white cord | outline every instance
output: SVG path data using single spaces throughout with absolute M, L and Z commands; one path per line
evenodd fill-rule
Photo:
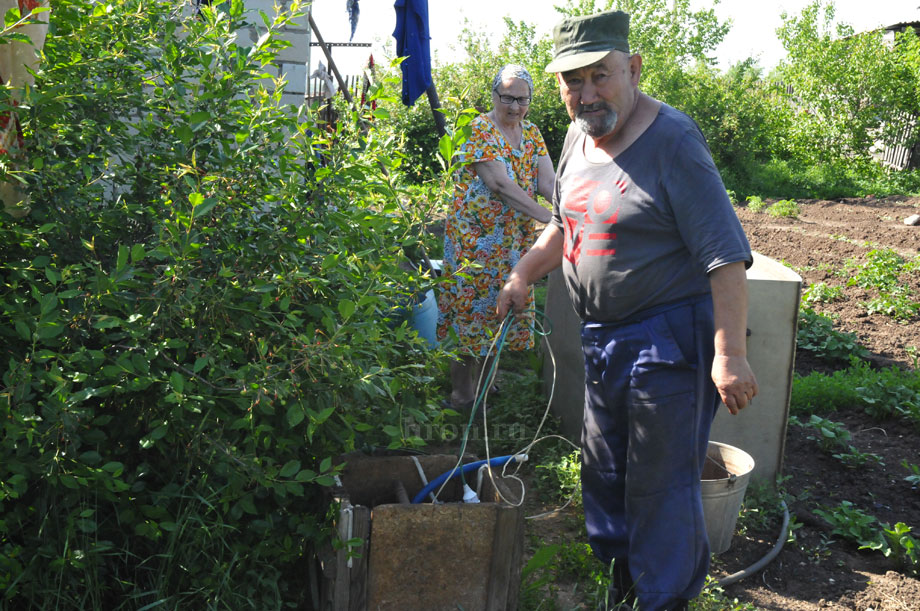
M 490 389 L 497 374 L 500 355 L 495 349 L 509 319 L 505 318 L 502 322 L 489 347 L 484 358 L 484 365 L 481 369 L 476 388 L 476 401 L 482 394 L 483 436 L 485 447 L 486 461 L 479 471 L 477 486 L 477 496 L 480 492 L 481 474 L 483 467 L 487 471 L 493 487 L 501 500 L 514 507 L 521 507 L 525 499 L 526 487 L 522 479 L 517 474 L 523 462 L 519 460 L 509 460 L 503 465 L 500 478 L 504 480 L 511 479 L 517 481 L 521 487 L 520 500 L 512 501 L 504 496 L 495 481 L 494 473 L 490 465 L 491 457 L 489 445 L 488 425 L 486 404 L 487 392 L 482 392 L 483 388 Z M 536 444 L 546 439 L 554 438 L 561 439 L 577 450 L 581 448 L 565 437 L 555 434 L 538 437 L 548 418 L 555 392 L 556 372 L 555 358 L 550 342 L 545 343 L 549 354 L 553 372 L 551 386 L 546 408 L 532 440 L 522 450 L 512 453 L 513 456 L 528 455 Z M 532 516 L 527 516 L 526 519 L 536 519 L 565 509 L 572 501 L 580 488 L 579 484 L 564 505 L 552 511 Z M 435 503 L 439 495 L 451 477 L 447 477 L 436 493 L 430 495 Z M 535 316 L 534 323 L 544 338 L 549 334 Z M 451 475 L 462 465 L 462 450 L 457 462 L 451 471 Z M 510 463 L 518 463 L 511 474 L 507 472 Z M 494 363 L 489 363 L 489 357 L 496 354 Z M 483 386 L 487 369 L 491 372 Z M 467 432 L 472 423 L 468 421 Z M 474 400 L 473 410 L 477 406 Z
M 424 487 L 428 485 L 428 481 L 419 460 L 416 455 L 412 455 L 412 459 L 416 466 L 422 482 Z M 437 503 L 437 498 L 434 493 L 430 492 L 429 495 L 433 503 Z
M 461 467 L 465 448 L 465 443 L 459 452 L 457 461 L 450 472 L 451 475 L 447 477 L 435 493 L 431 494 L 433 502 L 437 502 L 437 499 L 447 484 L 452 478 L 457 469 Z M 482 406 L 483 414 L 485 414 L 486 393 L 482 393 L 482 385 L 486 367 L 484 366 L 480 371 L 479 379 L 477 383 L 476 391 L 474 395 L 475 399 L 471 410 L 475 410 L 476 406 L 476 402 L 482 394 Z M 485 357 L 484 363 L 487 363 L 489 357 L 495 349 L 503 328 L 506 323 L 507 319 L 502 321 L 497 334 L 493 338 L 490 344 Z M 495 378 L 495 373 L 490 377 L 490 386 L 487 388 L 491 388 L 491 381 Z M 493 370 L 497 372 L 498 360 L 494 365 Z M 467 429 L 468 431 L 472 422 L 467 422 Z
M 579 447 L 566 438 L 559 435 L 551 435 L 538 437 L 549 415 L 554 395 L 556 378 L 555 374 L 556 370 L 555 358 L 549 341 L 545 342 L 550 358 L 553 372 L 550 392 L 546 408 L 532 441 L 514 455 L 529 455 L 532 447 L 544 439 L 555 438 L 561 439 L 578 449 Z M 523 480 L 516 476 L 521 466 L 521 461 L 508 461 L 503 466 L 500 478 L 505 479 L 513 479 L 521 485 L 521 497 L 517 502 L 513 502 L 506 498 L 496 484 L 491 466 L 488 469 L 490 480 L 500 499 L 511 506 L 518 507 L 523 505 L 526 492 L 526 487 Z M 486 465 L 490 464 L 490 452 L 486 409 L 483 404 L 483 418 Z M 512 473 L 507 473 L 508 465 L 512 462 L 519 462 Z M 537 323 L 535 318 L 535 325 L 539 324 L 539 329 L 544 337 L 548 335 L 542 323 Z M 562 510 L 571 503 L 574 496 L 574 492 L 564 506 L 554 511 Z M 498 363 L 496 362 L 492 370 L 497 371 Z

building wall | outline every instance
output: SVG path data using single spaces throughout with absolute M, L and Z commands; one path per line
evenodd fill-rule
M 292 44 L 278 54 L 278 62 L 267 71 L 274 76 L 285 76 L 286 83 L 282 97 L 282 104 L 300 105 L 304 103 L 307 78 L 307 67 L 310 57 L 311 32 L 308 19 L 305 14 L 283 28 L 283 35 Z M 290 10 L 291 0 L 245 0 L 247 22 L 256 24 L 240 34 L 242 44 L 247 44 L 245 36 L 252 44 L 256 42 L 264 31 L 258 27 L 264 27 L 258 13 L 260 10 L 270 17 L 275 16 L 275 5 L 285 11 Z M 303 11 L 308 10 L 308 5 L 303 5 Z

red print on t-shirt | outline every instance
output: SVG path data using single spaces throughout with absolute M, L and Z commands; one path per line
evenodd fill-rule
M 574 265 L 578 265 L 582 252 L 587 256 L 607 256 L 616 254 L 611 242 L 616 239 L 616 233 L 609 231 L 607 226 L 616 224 L 620 207 L 614 207 L 613 194 L 609 191 L 600 187 L 601 182 L 588 180 L 574 176 L 572 189 L 567 193 L 563 201 L 564 239 L 564 257 Z M 621 194 L 625 193 L 626 183 L 618 180 L 615 185 Z M 586 226 L 589 230 L 585 238 Z

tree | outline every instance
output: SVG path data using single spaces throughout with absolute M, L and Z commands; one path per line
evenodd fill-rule
M 881 30 L 856 34 L 850 25 L 835 23 L 834 3 L 816 0 L 796 16 L 782 14 L 783 24 L 777 32 L 789 56 L 778 68 L 779 77 L 794 90 L 791 100 L 798 109 L 792 139 L 793 148 L 804 161 L 827 162 L 844 158 L 869 163 L 878 144 L 894 144 L 894 129 L 903 123 L 905 116 L 916 116 L 920 108 L 916 94 L 916 81 L 902 55 L 884 44 Z

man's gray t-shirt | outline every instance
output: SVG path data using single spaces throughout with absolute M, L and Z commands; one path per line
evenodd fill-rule
M 585 135 L 574 126 L 570 127 L 560 159 L 555 187 L 553 224 L 564 232 L 563 274 L 575 309 L 583 320 L 603 322 L 621 321 L 655 306 L 710 292 L 708 273 L 722 265 L 742 261 L 749 267 L 752 261 L 750 248 L 703 136 L 695 122 L 685 114 L 663 103 L 655 120 L 636 141 L 609 163 L 592 163 L 583 155 Z

